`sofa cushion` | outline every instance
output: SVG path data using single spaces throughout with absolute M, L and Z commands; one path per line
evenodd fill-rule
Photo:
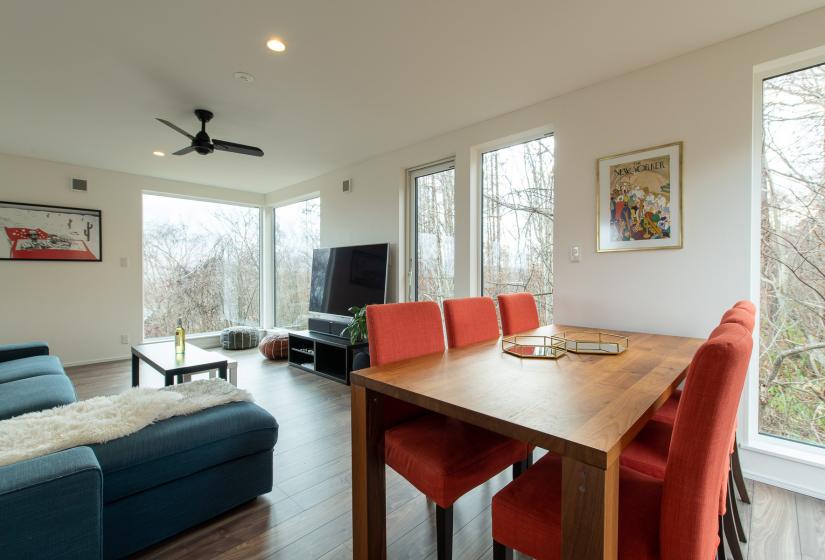
M 68 377 L 64 375 L 41 375 L 34 377 L 0 384 L 0 419 L 5 419 L 29 412 L 42 410 L 71 403 L 76 401 L 76 393 Z
M 103 500 L 105 504 L 192 474 L 225 462 L 273 448 L 277 438 L 278 424 L 269 413 L 253 403 L 239 402 L 210 408 L 189 416 L 177 416 L 147 427 L 132 435 L 105 443 L 92 446 L 104 473 Z
M 64 375 L 64 371 L 60 361 L 56 356 L 40 355 L 0 363 L 0 384 L 43 375 Z

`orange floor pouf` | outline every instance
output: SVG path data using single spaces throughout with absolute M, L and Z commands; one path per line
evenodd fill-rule
M 262 339 L 258 347 L 262 355 L 271 360 L 282 359 L 287 358 L 288 346 L 288 334 L 285 332 L 275 332 L 277 333 L 269 334 Z

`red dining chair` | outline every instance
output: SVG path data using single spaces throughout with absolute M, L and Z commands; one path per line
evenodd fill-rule
M 740 300 L 722 316 L 722 323 L 731 322 L 743 325 L 752 333 L 755 327 L 755 318 L 756 308 L 754 304 L 747 300 Z M 750 500 L 742 471 L 738 448 L 738 442 L 734 433 L 734 439 L 731 458 L 731 465 L 732 477 L 741 500 L 745 503 L 750 504 Z M 675 421 L 676 415 L 681 394 L 681 390 L 676 390 L 673 394 L 654 415 L 652 420 L 672 425 Z M 741 311 L 746 311 L 746 316 L 742 315 Z M 738 516 L 734 503 L 734 510 Z
M 499 327 L 494 303 L 491 297 L 467 297 L 469 298 L 448 299 L 443 301 L 445 326 L 449 348 L 458 348 L 480 342 L 499 339 Z M 524 470 L 532 465 L 532 452 L 534 447 L 530 446 L 527 458 L 521 463 L 513 464 L 513 477 L 516 478 L 521 475 Z
M 692 361 L 670 443 L 664 478 L 657 479 L 624 466 L 619 466 L 619 558 L 625 560 L 709 560 L 714 557 L 719 542 L 718 525 L 719 492 L 724 480 L 724 467 L 728 458 L 729 442 L 752 348 L 752 336 L 740 325 L 721 325 L 698 350 Z M 561 557 L 561 458 L 549 453 L 524 474 L 494 496 L 492 504 L 492 530 L 494 542 L 494 559 L 499 560 L 509 557 L 512 548 L 541 560 L 555 559 Z
M 501 318 L 502 332 L 505 336 L 538 328 L 540 324 L 535 298 L 532 293 L 522 292 L 521 293 L 503 294 L 497 296 Z
M 386 463 L 436 504 L 437 558 L 443 560 L 451 558 L 452 552 L 453 505 L 458 498 L 511 465 L 521 464 L 528 455 L 528 445 L 475 426 L 392 399 L 384 397 L 385 427 L 384 442 Z M 377 366 L 445 351 L 440 309 L 435 302 L 412 302 L 369 306 L 366 310 L 371 364 Z
M 657 478 L 663 478 L 669 449 L 671 435 L 682 392 L 678 392 L 660 409 L 654 419 L 646 425 L 621 455 L 621 461 L 623 465 Z M 734 484 L 738 487 L 742 500 L 749 503 L 747 492 L 738 457 L 738 444 L 736 440 L 736 422 L 730 435 L 730 461 L 725 470 L 725 481 L 720 493 L 719 513 L 720 517 L 720 529 L 728 542 L 728 546 L 735 560 L 741 560 L 743 556 L 737 540 L 747 543 L 734 494 Z M 750 310 L 755 309 L 750 302 L 739 302 L 735 307 L 724 314 L 722 321 L 717 329 L 728 328 L 733 324 L 745 327 L 749 325 L 748 334 L 752 336 L 752 320 L 742 320 L 741 313 L 753 316 Z
M 499 330 L 494 301 L 489 297 L 469 297 L 458 299 L 448 299 L 443 301 L 445 324 L 448 344 L 449 348 L 456 348 L 479 342 L 493 340 L 499 338 Z

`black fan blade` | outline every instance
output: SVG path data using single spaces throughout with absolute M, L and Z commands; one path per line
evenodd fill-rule
M 195 138 L 190 134 L 176 125 L 164 119 L 157 118 L 155 119 L 187 137 L 192 140 Z
M 264 152 L 259 148 L 217 139 L 213 139 L 212 142 L 215 149 L 218 150 L 260 157 L 264 155 Z
M 173 155 L 182 156 L 180 155 L 185 155 L 195 150 L 195 146 L 189 146 L 184 148 L 173 153 Z

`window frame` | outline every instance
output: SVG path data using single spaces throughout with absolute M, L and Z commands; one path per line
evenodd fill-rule
M 145 226 L 145 212 L 144 199 L 145 195 L 218 204 L 258 209 L 258 242 L 259 246 L 258 257 L 259 261 L 258 288 L 258 296 L 259 300 L 258 311 L 259 319 L 257 327 L 263 330 L 265 322 L 263 312 L 265 283 L 264 264 L 265 253 L 264 242 L 264 207 L 261 205 L 181 194 L 177 193 L 148 190 L 144 189 L 141 193 L 141 214 L 140 225 L 141 231 L 140 236 L 141 240 L 140 251 L 141 308 L 141 337 L 142 343 L 160 342 L 174 340 L 174 334 L 158 337 L 145 337 L 145 319 L 143 315 L 143 308 L 145 304 L 145 288 L 144 277 L 145 265 L 144 260 Z M 219 336 L 221 331 L 211 331 L 198 333 L 187 333 L 187 339 L 199 339 Z
M 750 297 L 757 307 L 756 322 L 754 330 L 754 346 L 739 414 L 740 443 L 742 447 L 775 459 L 788 460 L 820 469 L 825 468 L 825 449 L 809 444 L 785 439 L 780 436 L 760 433 L 759 425 L 760 365 L 761 271 L 761 195 L 763 166 L 762 155 L 764 131 L 763 112 L 763 84 L 767 80 L 825 64 L 825 46 L 754 66 L 753 83 L 752 148 L 750 198 Z M 806 493 L 805 488 L 809 486 L 806 481 L 797 490 Z
M 484 168 L 483 159 L 486 154 L 550 137 L 556 138 L 555 131 L 547 126 L 540 129 L 529 131 L 523 134 L 512 137 L 502 141 L 488 144 L 479 149 L 476 156 L 477 174 L 477 197 L 478 227 L 476 233 L 478 237 L 476 261 L 478 269 L 477 284 L 475 291 L 477 295 L 484 296 Z M 553 259 L 556 255 L 555 246 L 555 218 L 554 220 L 554 234 Z M 555 148 L 554 151 L 554 167 L 553 171 L 555 177 Z M 555 200 L 555 184 L 554 186 L 554 202 Z
M 277 325 L 277 222 L 276 213 L 278 209 L 296 204 L 304 203 L 310 200 L 318 199 L 319 213 L 319 239 L 320 235 L 322 204 L 322 198 L 320 192 L 313 192 L 302 196 L 281 201 L 275 204 L 270 206 L 271 216 L 271 231 L 272 249 L 271 253 L 272 275 L 272 303 L 271 307 L 272 313 L 272 328 L 276 329 L 283 328 Z
M 407 261 L 405 265 L 406 285 L 404 291 L 407 301 L 418 301 L 417 287 L 418 233 L 418 204 L 416 179 L 447 171 L 452 169 L 455 175 L 455 156 L 407 169 L 406 201 L 407 210 L 406 214 L 407 248 Z M 455 245 L 453 251 L 453 266 L 455 271 L 456 262 Z M 457 189 L 454 182 L 454 191 Z

